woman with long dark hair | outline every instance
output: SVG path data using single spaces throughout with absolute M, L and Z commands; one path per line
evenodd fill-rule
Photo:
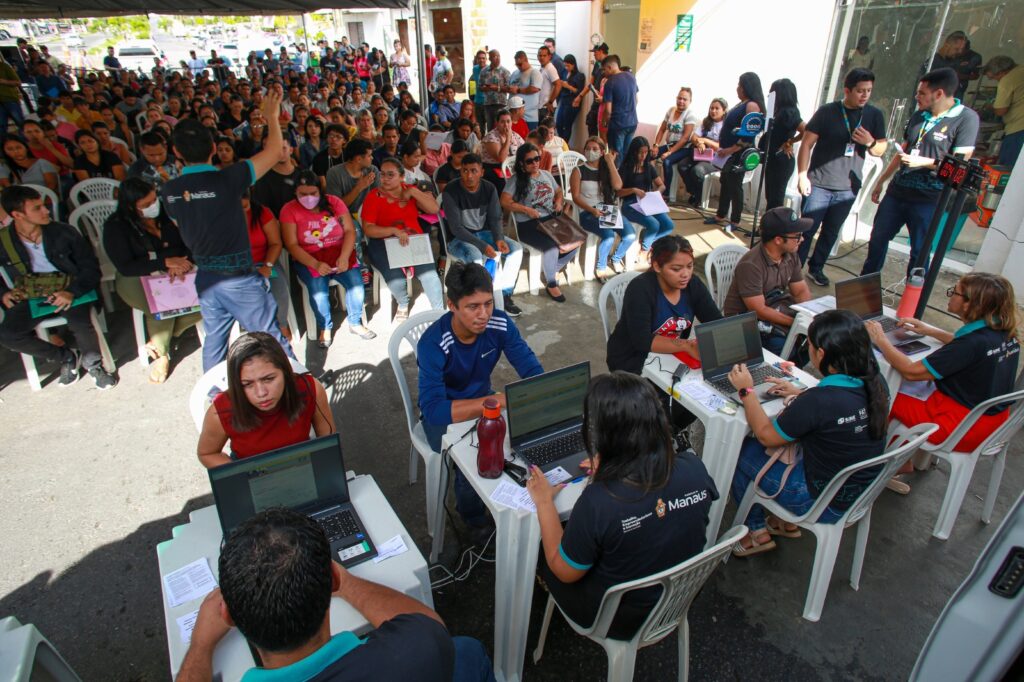
M 799 141 L 805 126 L 799 111 L 796 86 L 789 79 L 783 78 L 773 82 L 770 89 L 776 96 L 770 137 L 762 138 L 761 146 L 766 158 L 764 169 L 766 207 L 768 210 L 784 205 L 785 192 L 795 167 L 793 148 L 794 143 Z
M 550 593 L 573 621 L 585 627 L 592 623 L 607 589 L 616 584 L 652 575 L 682 562 L 703 551 L 709 507 L 720 496 L 703 463 L 689 449 L 676 453 L 660 397 L 648 381 L 629 373 L 615 372 L 593 378 L 584 402 L 583 432 L 589 459 L 584 463 L 589 470 L 589 484 L 584 488 L 563 530 L 553 498 L 562 486 L 552 487 L 539 469 L 533 466 L 527 488 L 536 506 L 541 535 L 543 560 L 539 562 L 539 573 Z M 631 639 L 661 595 L 660 587 L 627 593 L 619 606 L 608 635 L 615 639 Z M 673 503 L 683 497 L 689 501 L 685 505 Z
M 537 228 L 540 222 L 562 212 L 564 204 L 560 185 L 549 172 L 540 169 L 541 150 L 532 143 L 525 143 L 518 148 L 515 157 L 514 173 L 507 181 L 500 198 L 502 210 L 513 213 L 516 221 L 520 240 L 542 252 L 542 268 L 547 294 L 558 303 L 566 300 L 557 283 L 557 274 L 577 255 L 578 247 L 562 254 L 557 243 Z M 503 118 L 498 118 L 500 127 Z
M 227 359 L 227 391 L 216 395 L 204 418 L 197 448 L 198 459 L 207 468 L 214 468 L 238 459 L 245 458 L 308 440 L 311 428 L 318 438 L 335 432 L 334 420 L 324 387 L 308 373 L 296 374 L 277 340 L 265 332 L 251 332 L 242 335 L 229 347 Z M 226 454 L 223 450 L 229 439 L 231 443 L 231 455 Z
M 126 304 L 143 313 L 148 334 L 146 350 L 153 361 L 149 379 L 152 383 L 163 383 L 169 375 L 171 341 L 201 321 L 201 314 L 197 312 L 158 320 L 151 312 L 140 278 L 164 272 L 174 278 L 182 277 L 193 269 L 190 253 L 184 244 L 177 226 L 163 211 L 155 186 L 145 179 L 135 177 L 125 180 L 120 186 L 116 211 L 105 222 L 102 236 L 105 250 L 115 268 L 115 290 Z
M 830 310 L 815 317 L 808 330 L 810 360 L 824 378 L 814 388 L 800 389 L 784 379 L 768 378 L 774 385 L 773 394 L 794 398 L 774 420 L 767 416 L 753 388 L 754 382 L 745 365 L 735 365 L 729 375 L 730 382 L 738 390 L 752 434 L 742 445 L 732 485 L 733 498 L 739 505 L 748 487 L 770 460 L 765 448 L 792 446 L 800 450 L 794 467 L 784 476 L 788 466 L 778 459 L 764 474 L 758 486 L 765 494 L 776 495 L 775 502 L 797 515 L 807 512 L 835 476 L 846 467 L 881 455 L 884 449 L 889 409 L 888 392 L 879 370 L 867 331 L 859 316 L 848 310 Z M 798 527 L 765 517 L 764 508 L 755 504 L 744 522 L 750 530 L 733 552 L 737 556 L 748 556 L 776 548 L 772 536 L 799 537 Z M 846 481 L 819 519 L 820 523 L 835 523 L 879 473 L 877 468 L 857 472 Z
M 703 184 L 707 176 L 717 170 L 713 163 L 707 159 L 709 151 L 713 155 L 719 148 L 719 140 L 728 105 L 724 98 L 714 98 L 709 105 L 708 115 L 702 121 L 699 129 L 691 136 L 692 154 L 680 162 L 679 169 L 689 195 L 688 202 L 693 207 L 699 206 L 703 195 Z M 694 158 L 698 153 L 704 157 L 700 159 Z
M 73 174 L 76 180 L 80 182 L 92 178 L 106 178 L 121 181 L 125 180 L 125 168 L 117 154 L 102 149 L 99 140 L 92 131 L 80 130 L 75 132 L 75 142 L 81 152 L 74 161 Z
M 705 224 L 715 224 L 729 231 L 739 226 L 743 208 L 743 181 L 745 172 L 740 153 L 751 146 L 752 141 L 741 139 L 735 132 L 746 114 L 756 112 L 765 113 L 764 95 L 759 77 L 754 72 L 746 72 L 740 76 L 736 91 L 740 101 L 727 114 L 724 120 L 719 141 L 720 147 L 714 158 L 714 165 L 721 169 L 719 204 L 715 216 L 706 219 Z
M 311 168 L 314 158 L 325 148 L 327 144 L 325 136 L 325 124 L 321 118 L 314 116 L 310 116 L 306 121 L 303 127 L 304 134 L 304 138 L 299 149 L 299 159 L 301 168 Z
M 619 209 L 619 199 L 616 192 L 623 186 L 613 156 L 608 151 L 605 141 L 596 136 L 587 139 L 583 151 L 587 161 L 573 169 L 570 179 L 570 187 L 573 201 L 579 208 L 580 224 L 583 229 L 599 237 L 595 276 L 602 283 L 619 272 L 625 271 L 625 255 L 636 238 L 634 227 L 620 211 L 621 229 L 616 229 L 601 224 L 602 212 L 597 208 L 601 203 Z M 612 255 L 611 270 L 608 269 L 608 261 L 617 232 L 620 238 L 619 246 Z
M 3 163 L 0 167 L 0 185 L 5 186 L 9 184 L 33 184 L 44 186 L 53 191 L 58 191 L 58 168 L 49 161 L 35 156 L 24 138 L 15 134 L 8 134 L 3 140 Z
M 645 137 L 639 136 L 632 139 L 619 167 L 619 173 L 622 179 L 622 188 L 617 192 L 623 199 L 623 215 L 635 224 L 643 227 L 640 258 L 645 258 L 656 240 L 671 233 L 675 227 L 668 213 L 664 213 L 648 216 L 636 210 L 635 204 L 649 192 L 660 192 L 664 187 L 664 182 L 652 164 L 651 145 Z
M 277 304 L 277 322 L 283 335 L 288 341 L 292 341 L 292 333 L 288 321 L 288 312 L 291 304 L 288 280 L 277 263 L 283 249 L 283 244 L 279 222 L 270 208 L 260 203 L 251 187 L 242 198 L 242 206 L 245 212 L 253 262 L 258 273 L 269 282 L 271 292 Z
M 556 127 L 558 136 L 569 143 L 573 128 L 581 106 L 574 106 L 575 99 L 580 96 L 586 86 L 586 77 L 579 69 L 575 55 L 568 54 L 563 58 L 566 74 L 561 80 L 562 86 L 558 96 L 558 107 L 556 111 Z

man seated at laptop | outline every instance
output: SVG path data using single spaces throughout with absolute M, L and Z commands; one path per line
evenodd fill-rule
M 450 636 L 439 616 L 424 604 L 387 587 L 356 577 L 332 559 L 330 546 L 319 524 L 299 512 L 278 508 L 261 511 L 237 528 L 225 541 L 219 557 L 220 588 L 210 593 L 201 605 L 187 652 L 177 678 L 178 682 L 207 682 L 213 678 L 213 656 L 218 644 L 234 625 L 259 652 L 263 667 L 250 669 L 242 678 L 243 682 L 269 682 L 273 680 L 419 680 L 445 682 L 453 680 L 494 680 L 491 664 L 481 643 L 471 638 Z M 332 596 L 345 600 L 374 626 L 364 638 L 346 630 L 331 636 L 330 608 Z
M 307 440 L 312 429 L 318 437 L 335 432 L 333 417 L 323 385 L 309 374 L 296 374 L 278 341 L 265 332 L 250 332 L 239 337 L 229 348 L 227 362 L 227 391 L 216 395 L 204 418 L 197 450 L 199 461 L 209 469 L 233 461 L 222 449 L 230 438 L 232 457 L 243 458 L 259 454 Z
M 781 352 L 794 319 L 790 305 L 810 300 L 811 293 L 802 273 L 797 251 L 805 233 L 815 227 L 812 220 L 798 217 L 790 208 L 779 207 L 767 211 L 761 221 L 762 242 L 743 256 L 737 264 L 723 309 L 725 315 L 730 316 L 749 311 L 755 312 L 758 318 L 763 347 L 777 355 Z
M 507 314 L 494 308 L 493 290 L 490 275 L 480 264 L 458 262 L 453 264 L 445 280 L 449 311 L 427 329 L 418 342 L 418 402 L 428 442 L 434 451 L 440 452 L 442 438 L 450 424 L 476 419 L 482 415 L 484 399 L 493 395 L 504 409 L 505 396 L 492 390 L 490 376 L 503 352 L 522 379 L 542 374 L 544 369 Z M 485 506 L 456 467 L 455 488 L 457 509 L 467 525 L 484 529 L 488 524 Z

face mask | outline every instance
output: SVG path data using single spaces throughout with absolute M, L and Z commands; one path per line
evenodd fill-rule
M 588 149 L 585 153 L 585 157 L 588 162 L 596 162 L 601 158 L 602 154 L 600 150 Z
M 161 205 L 159 199 L 150 205 L 145 208 L 141 211 L 143 217 L 149 219 L 153 219 L 157 218 L 160 214 L 161 209 Z
M 320 200 L 320 194 L 314 195 L 306 195 L 298 198 L 299 203 L 306 209 L 311 210 L 315 208 L 318 204 Z

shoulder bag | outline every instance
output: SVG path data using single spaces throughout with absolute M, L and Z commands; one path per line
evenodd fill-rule
M 794 468 L 802 453 L 799 442 L 792 442 L 787 444 L 766 449 L 766 454 L 770 457 L 755 477 L 754 484 L 757 495 L 765 499 L 774 499 L 781 493 L 789 476 Z M 767 495 L 760 490 L 760 482 L 775 463 L 781 461 L 786 467 L 780 479 L 779 487 L 775 494 Z M 784 403 L 787 408 L 796 396 L 790 396 L 785 399 Z

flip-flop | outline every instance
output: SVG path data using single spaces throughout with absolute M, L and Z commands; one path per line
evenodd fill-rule
M 737 542 L 732 549 L 733 556 L 742 558 L 773 550 L 776 548 L 776 543 L 771 539 L 767 542 L 761 543 L 756 540 L 755 532 L 752 532 L 747 535 L 751 542 L 751 547 L 743 547 L 742 542 Z
M 798 527 L 791 530 L 786 530 L 786 523 L 774 517 L 766 520 L 766 528 L 770 536 L 774 536 L 794 539 L 802 536 L 801 530 Z M 773 526 L 773 521 L 778 522 L 778 527 Z
M 909 494 L 911 487 L 897 476 L 895 476 L 886 483 L 886 487 L 890 490 L 898 494 L 903 495 Z

